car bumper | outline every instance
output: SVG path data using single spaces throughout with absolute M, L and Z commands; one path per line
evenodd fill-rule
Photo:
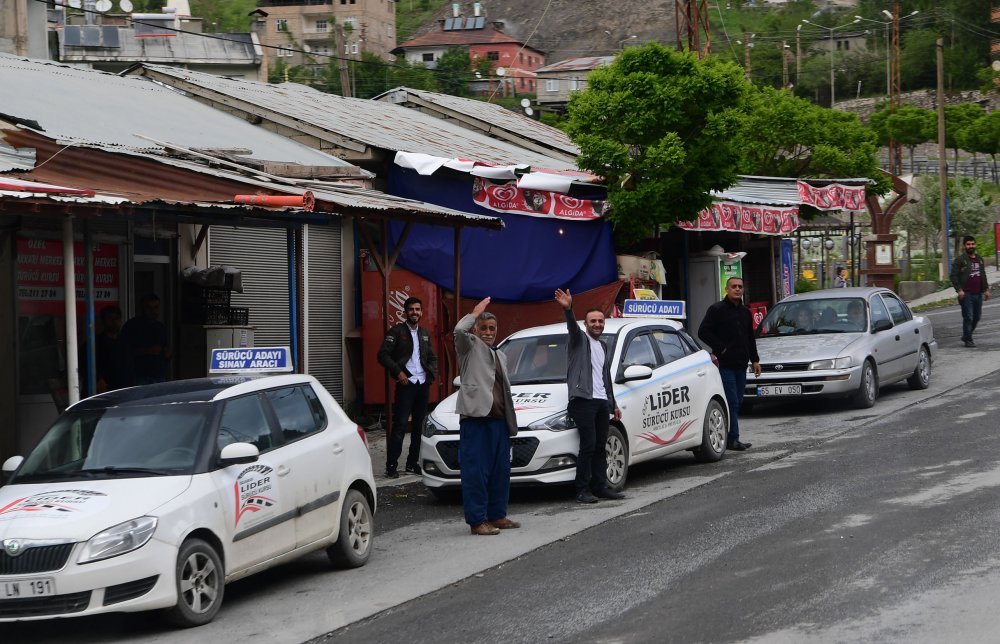
M 511 439 L 512 453 L 511 483 L 515 485 L 563 483 L 575 480 L 576 459 L 579 449 L 579 438 L 575 430 L 561 432 L 536 431 L 530 432 L 523 431 Z M 458 434 L 441 434 L 430 437 L 423 437 L 420 456 L 424 485 L 434 488 L 461 486 L 461 475 L 458 460 Z
M 75 544 L 64 565 L 59 570 L 27 574 L 0 575 L 0 622 L 47 619 L 62 617 L 74 617 L 113 612 L 132 612 L 171 607 L 176 604 L 174 563 L 177 556 L 177 548 L 154 538 L 136 551 L 101 561 L 81 565 L 76 562 L 84 543 Z M 22 596 L 4 596 L 5 582 L 47 580 L 54 582 L 56 594 L 38 597 Z
M 805 396 L 842 396 L 856 392 L 860 385 L 860 366 L 852 369 L 820 371 L 802 371 L 783 374 L 765 373 L 756 379 L 752 374 L 748 375 L 744 396 L 744 400 L 760 400 L 797 398 Z M 801 388 L 801 394 L 764 395 L 758 386 L 785 386 L 798 384 Z

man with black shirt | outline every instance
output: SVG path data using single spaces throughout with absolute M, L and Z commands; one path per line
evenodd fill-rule
M 976 252 L 976 242 L 974 237 L 967 235 L 963 238 L 964 254 L 957 255 L 953 263 L 950 277 L 952 285 L 956 290 L 958 300 L 961 306 L 963 325 L 962 340 L 966 347 L 976 347 L 972 335 L 980 319 L 983 301 L 989 299 L 989 286 L 986 275 L 984 261 Z
M 708 345 L 717 358 L 729 410 L 729 431 L 727 441 L 728 449 L 739 451 L 747 450 L 752 445 L 740 441 L 738 417 L 744 394 L 749 362 L 756 378 L 761 372 L 759 358 L 754 337 L 752 315 L 750 311 L 742 302 L 744 283 L 741 277 L 730 277 L 726 284 L 726 297 L 709 307 L 698 331 L 699 338 Z

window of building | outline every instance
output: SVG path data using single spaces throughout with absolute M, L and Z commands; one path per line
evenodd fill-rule
M 534 65 L 534 57 L 529 55 L 528 58 L 528 65 L 530 66 Z
M 519 61 L 523 63 L 524 61 L 524 56 L 523 52 L 520 52 L 519 55 Z
M 491 61 L 499 61 L 499 52 L 497 51 L 487 51 L 486 58 Z
M 324 32 L 328 31 L 328 24 L 327 20 L 323 19 L 321 20 L 316 20 L 315 27 L 316 32 Z
M 282 18 L 280 19 L 276 19 L 275 24 L 276 22 L 276 30 L 279 32 L 288 32 L 288 23 L 287 19 Z
M 530 91 L 534 91 L 535 89 L 535 83 L 533 80 L 529 80 L 529 89 Z
M 434 54 L 432 53 L 423 53 L 422 56 L 422 61 L 425 62 L 433 62 L 434 60 Z
M 571 91 L 576 91 L 581 89 L 581 81 L 579 77 L 574 77 L 569 79 L 568 84 L 568 89 Z
M 519 80 L 519 85 L 522 89 L 525 88 L 525 79 L 524 77 L 520 77 Z
M 352 54 L 357 54 L 358 52 L 358 43 L 354 42 L 356 43 L 352 43 L 350 49 Z
M 559 92 L 559 79 L 546 79 L 546 91 L 551 92 Z
M 352 31 L 357 30 L 358 22 L 358 18 L 355 16 L 352 16 L 344 18 L 344 23 L 345 31 Z
M 390 24 L 388 24 L 387 27 L 387 34 L 388 36 L 392 36 L 393 32 L 393 26 Z

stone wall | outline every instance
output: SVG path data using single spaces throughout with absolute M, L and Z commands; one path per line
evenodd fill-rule
M 945 93 L 945 105 L 954 105 L 968 103 L 980 103 L 988 111 L 993 111 L 1000 108 L 1000 93 L 996 92 L 983 93 L 977 90 L 950 93 Z M 878 105 L 885 101 L 885 96 L 875 98 L 863 98 L 838 102 L 835 107 L 840 110 L 857 113 L 863 122 L 867 122 L 870 117 L 876 110 Z M 936 109 L 937 105 L 936 96 L 936 90 L 928 89 L 913 92 L 903 93 L 900 97 L 901 104 L 930 109 Z

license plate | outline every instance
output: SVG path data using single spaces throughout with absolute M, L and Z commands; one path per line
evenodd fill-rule
M 788 385 L 775 385 L 757 386 L 757 396 L 763 397 L 768 396 L 801 395 L 801 385 L 797 384 L 792 384 Z
M 17 599 L 56 595 L 55 581 L 51 578 L 39 578 L 41 579 L 23 580 L 12 580 L 0 582 L 0 600 Z

